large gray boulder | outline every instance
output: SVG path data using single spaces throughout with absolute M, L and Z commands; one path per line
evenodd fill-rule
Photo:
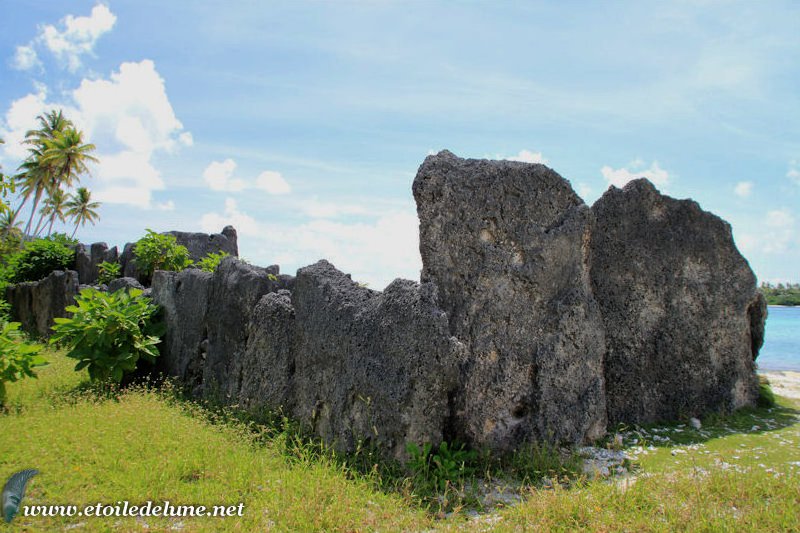
M 445 150 L 424 160 L 412 185 L 420 221 L 420 249 L 423 263 L 422 282 L 434 282 L 439 288 L 439 302 L 448 315 L 450 332 L 468 346 L 468 358 L 461 370 L 461 388 L 454 394 L 455 422 L 461 436 L 474 444 L 509 451 L 525 440 L 588 441 L 603 435 L 606 425 L 604 385 L 602 362 L 605 348 L 602 319 L 590 287 L 587 257 L 592 214 L 567 181 L 543 165 L 504 161 L 462 159 Z
M 442 441 L 450 416 L 448 400 L 458 385 L 458 365 L 464 348 L 449 334 L 446 316 L 438 307 L 435 285 L 396 279 L 381 293 L 360 286 L 325 260 L 299 270 L 293 290 L 268 294 L 261 299 L 251 320 L 249 341 L 241 372 L 243 377 L 239 403 L 249 407 L 280 406 L 324 440 L 342 451 L 354 451 L 360 441 L 370 441 L 390 456 L 404 460 L 407 442 L 436 444 Z
M 198 261 L 210 253 L 216 253 L 225 252 L 234 257 L 238 257 L 238 250 L 237 233 L 233 226 L 227 226 L 218 234 L 211 234 L 192 232 L 171 231 L 165 233 L 175 236 L 178 244 L 185 246 L 189 250 L 190 258 L 194 261 Z
M 187 247 L 191 259 L 196 262 L 210 253 L 225 252 L 234 257 L 238 257 L 238 249 L 237 232 L 233 226 L 227 226 L 218 234 L 211 234 L 191 232 L 171 231 L 163 233 L 175 236 L 178 244 Z M 137 267 L 133 250 L 136 243 L 126 243 L 119 259 L 123 276 L 135 278 L 141 283 L 150 283 Z
M 153 301 L 163 307 L 163 315 L 167 326 L 160 364 L 162 370 L 191 384 L 195 393 L 223 403 L 229 403 L 238 396 L 239 385 L 242 378 L 239 367 L 246 348 L 250 318 L 257 303 L 264 294 L 291 287 L 291 277 L 278 276 L 278 266 L 263 268 L 250 265 L 230 256 L 224 259 L 213 274 L 190 268 L 180 272 L 155 271 L 151 294 Z
M 116 246 L 109 249 L 107 244 L 103 242 L 91 244 L 88 248 L 83 244 L 79 244 L 76 248 L 75 271 L 77 271 L 79 278 L 81 284 L 92 285 L 97 281 L 99 274 L 98 266 L 104 262 L 110 262 L 114 263 L 119 261 L 119 254 Z
M 196 395 L 260 412 L 280 409 L 341 451 L 354 451 L 361 441 L 371 441 L 388 455 L 404 459 L 406 443 L 441 442 L 450 419 L 449 399 L 458 385 L 458 365 L 464 348 L 449 334 L 446 317 L 437 305 L 435 286 L 397 279 L 382 293 L 362 287 L 324 261 L 300 270 L 297 278 L 278 275 L 277 268 L 261 269 L 228 257 L 213 274 L 190 269 L 179 273 L 158 271 L 153 278 L 153 300 L 162 306 L 167 329 L 159 365 L 162 370 L 187 382 Z
M 608 415 L 610 423 L 646 423 L 731 409 L 753 404 L 759 393 L 754 361 L 762 342 L 766 305 L 756 287 L 756 279 L 747 262 L 736 249 L 729 225 L 718 217 L 702 210 L 695 201 L 674 199 L 659 193 L 649 181 L 641 179 L 629 183 L 622 189 L 611 187 L 591 208 L 597 218 L 591 238 L 591 275 L 593 288 L 602 311 L 608 349 L 605 362 Z
M 113 293 L 121 289 L 137 289 L 144 290 L 145 288 L 139 281 L 134 278 L 130 277 L 123 277 L 121 278 L 117 278 L 109 282 L 107 289 L 108 293 Z
M 54 318 L 67 316 L 65 308 L 74 304 L 74 299 L 79 289 L 78 273 L 71 270 L 65 271 L 55 271 L 42 280 L 31 282 L 24 282 L 7 286 L 6 291 L 6 299 L 12 308 L 10 313 L 12 320 L 20 322 L 23 330 L 33 335 L 44 337 L 49 337 L 52 332 L 50 328 L 54 323 Z

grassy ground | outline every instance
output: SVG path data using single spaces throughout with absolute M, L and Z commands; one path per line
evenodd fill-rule
M 9 385 L 8 412 L 0 416 L 0 480 L 23 468 L 34 467 L 42 472 L 30 482 L 24 504 L 85 504 L 156 501 L 208 505 L 245 503 L 243 518 L 35 518 L 19 516 L 6 530 L 161 531 L 261 531 L 532 530 L 651 531 L 694 530 L 750 530 L 777 531 L 800 530 L 800 405 L 781 398 L 777 407 L 706 419 L 700 431 L 686 425 L 629 429 L 622 432 L 623 446 L 631 460 L 631 475 L 604 480 L 571 482 L 569 489 L 555 483 L 549 488 L 520 488 L 523 502 L 478 513 L 458 512 L 447 517 L 423 507 L 407 485 L 353 472 L 339 462 L 314 453 L 286 455 L 285 435 L 264 438 L 238 423 L 214 423 L 206 412 L 162 393 L 140 389 L 105 397 L 80 385 L 86 377 L 72 371 L 73 362 L 58 354 L 51 354 L 52 364 L 39 372 L 40 378 Z M 379 490 L 390 485 L 398 490 Z

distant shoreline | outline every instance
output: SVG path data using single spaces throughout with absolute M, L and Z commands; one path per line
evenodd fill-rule
M 800 399 L 800 371 L 771 371 L 759 371 L 759 374 L 765 375 L 769 381 L 773 392 L 777 395 L 795 399 Z

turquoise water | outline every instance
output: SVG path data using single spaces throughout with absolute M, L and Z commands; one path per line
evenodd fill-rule
M 800 307 L 783 307 L 769 306 L 765 334 L 765 342 L 756 361 L 760 370 L 793 370 L 800 371 Z

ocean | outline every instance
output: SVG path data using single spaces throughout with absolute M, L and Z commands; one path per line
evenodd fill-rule
M 756 360 L 759 370 L 789 370 L 800 371 L 800 306 L 792 307 L 769 306 L 765 332 L 765 342 Z

